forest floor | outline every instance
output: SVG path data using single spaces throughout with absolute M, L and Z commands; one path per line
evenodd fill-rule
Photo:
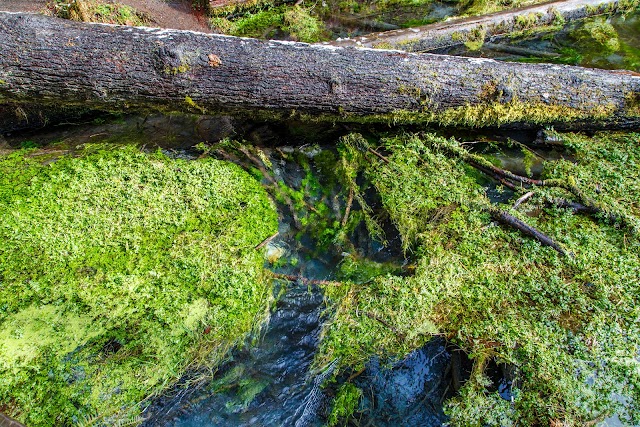
M 188 30 L 204 32 L 211 32 L 207 19 L 203 11 L 197 11 L 192 8 L 190 0 L 121 0 L 117 3 L 128 5 L 148 16 L 150 21 L 150 25 L 165 28 L 171 28 L 183 30 Z M 42 0 L 0 0 L 0 10 L 15 12 L 42 12 L 47 10 L 47 4 L 50 1 Z

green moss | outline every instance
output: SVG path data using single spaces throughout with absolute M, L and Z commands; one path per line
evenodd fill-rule
M 465 349 L 474 361 L 474 371 L 458 396 L 446 403 L 451 425 L 580 425 L 617 411 L 624 417 L 638 415 L 640 374 L 637 352 L 640 345 L 640 277 L 640 242 L 634 232 L 611 224 L 605 218 L 581 216 L 567 210 L 547 207 L 546 201 L 559 197 L 572 198 L 564 189 L 540 188 L 523 209 L 530 212 L 509 211 L 572 250 L 574 257 L 565 257 L 514 230 L 493 224 L 484 207 L 491 205 L 464 159 L 462 145 L 429 134 L 403 136 L 382 140 L 388 163 L 371 156 L 360 171 L 375 185 L 385 209 L 400 232 L 407 252 L 418 262 L 414 276 L 382 275 L 367 284 L 349 283 L 325 288 L 334 306 L 334 316 L 325 328 L 318 364 L 339 358 L 342 364 L 357 369 L 373 356 L 402 357 L 439 334 Z M 565 180 L 580 188 L 582 193 L 610 211 L 623 213 L 638 220 L 640 191 L 640 149 L 637 134 L 617 135 L 599 134 L 592 138 L 576 135 L 565 135 L 568 146 L 574 151 L 575 161 L 558 160 L 546 163 L 543 178 Z M 513 402 L 504 401 L 492 388 L 485 368 L 491 359 L 513 365 L 517 373 Z M 499 208 L 508 210 L 512 202 Z
M 359 402 L 363 393 L 361 389 L 350 383 L 345 383 L 339 388 L 333 403 L 333 405 L 327 421 L 327 426 L 331 427 L 339 425 L 345 425 L 351 419 L 358 408 Z
M 78 21 L 107 23 L 124 25 L 143 26 L 148 22 L 148 18 L 143 14 L 138 12 L 132 7 L 118 3 L 111 3 L 99 0 L 55 0 L 52 5 L 54 14 L 59 17 Z
M 242 18 L 234 22 L 230 34 L 239 36 L 263 38 L 268 38 L 271 36 L 271 32 L 284 25 L 283 8 L 274 8 L 271 9 L 260 11 Z
M 484 0 L 464 0 L 460 2 L 465 14 L 470 15 L 483 15 L 496 12 L 510 8 L 531 5 L 544 2 L 544 0 L 508 0 L 504 1 Z
M 107 425 L 136 419 L 147 398 L 162 391 L 190 367 L 205 362 L 212 365 L 262 321 L 271 301 L 271 290 L 263 270 L 263 255 L 253 247 L 277 229 L 277 215 L 259 183 L 235 166 L 214 160 L 191 161 L 172 160 L 159 153 L 145 155 L 134 148 L 93 147 L 79 158 L 63 157 L 46 166 L 24 151 L 0 157 L 0 252 L 3 258 L 0 268 L 0 397 L 4 411 L 30 425 L 70 425 L 73 419 L 99 419 Z
M 486 29 L 483 27 L 477 27 L 465 34 L 465 41 L 464 43 L 467 48 L 472 51 L 479 50 L 483 46 L 486 35 Z
M 287 34 L 294 40 L 304 42 L 316 42 L 327 39 L 328 35 L 323 22 L 311 14 L 309 10 L 300 6 L 287 7 L 281 6 L 265 9 L 258 9 L 250 13 L 241 14 L 233 20 L 217 15 L 211 18 L 211 26 L 219 32 L 237 36 L 261 38 L 282 38 L 282 35 Z
M 273 0 L 246 0 L 248 1 L 234 2 L 225 6 L 212 8 L 209 12 L 210 15 L 215 18 L 223 17 L 232 15 L 245 14 L 262 10 L 267 8 L 274 7 L 275 3 Z
M 479 127 L 501 125 L 509 123 L 526 122 L 545 124 L 583 119 L 601 120 L 610 117 L 616 110 L 613 105 L 604 104 L 590 110 L 561 106 L 550 105 L 545 103 L 526 103 L 515 100 L 508 103 L 493 102 L 449 108 L 436 112 L 426 110 L 422 112 L 403 110 L 398 110 L 388 114 L 370 115 L 359 117 L 355 114 L 345 113 L 343 119 L 364 123 L 375 123 L 386 122 L 392 125 L 428 123 L 436 123 L 447 126 L 456 126 Z M 318 116 L 316 117 L 307 117 L 308 120 L 319 120 L 340 121 L 341 117 L 329 116 Z
M 184 61 L 177 67 L 172 67 L 170 68 L 168 67 L 164 69 L 165 74 L 170 74 L 175 75 L 184 73 L 188 72 L 191 68 L 190 64 L 188 61 Z
M 621 45 L 615 28 L 608 22 L 602 18 L 598 18 L 588 22 L 571 33 L 570 37 L 574 39 L 578 45 L 578 47 L 587 48 L 592 51 L 597 50 L 611 53 L 620 50 Z
M 370 281 L 374 278 L 380 276 L 394 273 L 397 274 L 399 273 L 397 265 L 391 264 L 380 263 L 365 259 L 361 259 L 353 255 L 348 255 L 341 261 L 337 275 L 338 280 L 345 280 L 356 283 L 365 283 Z
M 317 18 L 312 16 L 309 11 L 299 6 L 295 6 L 284 13 L 284 24 L 283 29 L 288 32 L 293 39 L 298 41 L 312 43 L 327 39 L 326 30 L 323 23 Z
M 206 109 L 197 104 L 191 97 L 187 96 L 185 96 L 185 102 L 191 109 L 196 110 L 204 114 L 206 113 Z
M 544 15 L 541 13 L 531 13 L 524 15 L 517 15 L 515 18 L 515 28 L 521 30 L 528 29 L 536 26 L 538 22 Z M 557 18 L 557 14 L 553 15 Z

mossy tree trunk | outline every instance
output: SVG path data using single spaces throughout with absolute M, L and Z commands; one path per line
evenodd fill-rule
M 539 31 L 556 26 L 562 26 L 567 22 L 604 14 L 608 14 L 631 9 L 640 5 L 639 0 L 560 0 L 532 6 L 518 8 L 477 17 L 464 18 L 412 28 L 387 31 L 354 38 L 340 39 L 329 44 L 342 47 L 355 46 L 375 48 L 398 49 L 410 52 L 431 52 L 465 44 L 471 47 L 482 46 L 484 39 L 494 39 L 528 31 Z
M 329 47 L 289 42 L 263 41 L 182 31 L 80 23 L 37 15 L 0 13 L 0 104 L 22 105 L 63 106 L 109 111 L 157 110 L 201 113 L 226 112 L 246 112 L 267 117 L 290 117 L 293 113 L 307 118 L 357 122 L 432 123 L 460 126 L 492 126 L 516 123 L 556 124 L 578 123 L 592 127 L 637 127 L 640 123 L 640 77 L 625 72 L 605 71 L 558 65 L 505 63 L 489 60 L 367 49 Z

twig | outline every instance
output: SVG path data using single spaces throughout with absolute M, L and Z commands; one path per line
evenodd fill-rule
M 341 227 L 345 227 L 348 221 L 349 216 L 353 201 L 354 193 L 353 187 L 351 186 L 350 185 L 349 192 L 349 193 L 346 206 L 345 211 L 343 218 L 341 222 Z
M 371 153 L 373 154 L 383 161 L 384 163 L 389 164 L 390 162 L 386 157 L 379 153 L 375 150 L 369 147 L 367 150 Z
M 513 173 L 507 170 L 502 169 L 495 166 L 488 161 L 478 156 L 470 154 L 466 154 L 468 155 L 463 156 L 468 163 L 475 167 L 481 167 L 486 169 L 497 175 L 505 178 L 511 181 L 518 182 L 524 184 L 540 186 L 544 186 L 544 181 L 540 180 L 533 179 L 519 175 Z
M 399 331 L 392 325 L 385 320 L 381 318 L 374 313 L 370 312 L 365 312 L 366 316 L 372 319 L 377 321 L 389 329 L 396 335 L 398 339 L 402 341 L 406 338 L 405 334 Z
M 346 382 L 350 382 L 354 379 L 361 375 L 366 369 L 366 367 L 362 367 L 362 368 L 358 370 L 358 371 L 351 374 L 348 378 Z
M 559 244 L 550 237 L 512 215 L 504 211 L 493 208 L 485 208 L 495 220 L 511 227 L 515 228 L 525 234 L 537 240 L 542 244 L 546 246 L 549 246 L 562 255 L 573 258 L 573 254 L 568 252 Z
M 300 276 L 286 274 L 276 273 L 272 273 L 272 276 L 277 279 L 285 280 L 293 282 L 299 282 L 305 285 L 311 284 L 312 285 L 318 285 L 325 286 L 330 285 L 337 286 L 342 285 L 342 282 L 324 280 L 316 279 L 311 279 Z
M 531 191 L 524 194 L 524 195 L 517 199 L 513 206 L 513 209 L 515 209 L 521 204 L 531 198 L 534 194 L 535 193 Z
M 256 246 L 254 247 L 256 248 L 253 249 L 258 250 L 262 248 L 272 241 L 273 239 L 279 235 L 279 232 L 277 232 L 272 235 L 264 240 Z
M 489 176 L 494 179 L 500 183 L 504 186 L 514 191 L 518 191 L 520 187 L 518 187 L 509 181 L 501 177 L 497 174 L 479 165 L 475 164 L 471 164 L 473 167 Z

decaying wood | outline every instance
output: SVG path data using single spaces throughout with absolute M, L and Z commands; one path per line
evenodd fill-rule
M 616 11 L 620 7 L 628 8 L 634 2 L 614 0 L 560 0 L 532 6 L 519 8 L 483 16 L 459 19 L 413 28 L 395 30 L 353 38 L 341 39 L 331 43 L 338 46 L 358 46 L 389 49 L 398 49 L 411 52 L 429 52 L 460 45 L 470 41 L 477 42 L 489 38 L 516 32 L 534 29 L 544 26 L 557 25 L 565 22 Z
M 561 55 L 553 52 L 548 52 L 544 51 L 526 48 L 504 44 L 492 43 L 484 43 L 483 48 L 498 52 L 501 52 L 515 55 L 524 56 L 531 56 L 541 58 L 546 58 L 550 59 L 557 58 Z
M 24 425 L 13 419 L 1 413 L 0 414 L 0 427 L 25 427 Z
M 349 121 L 388 122 L 438 122 L 450 125 L 482 126 L 526 121 L 549 124 L 570 120 L 587 121 L 595 126 L 639 126 L 640 120 L 637 105 L 640 92 L 640 77 L 608 71 L 556 65 L 504 63 L 490 60 L 368 49 L 344 48 L 277 41 L 263 41 L 182 31 L 80 23 L 31 14 L 0 13 L 0 104 L 37 104 L 48 107 L 62 105 L 119 112 L 141 110 L 204 112 L 247 112 L 281 118 L 304 114 L 306 118 Z

